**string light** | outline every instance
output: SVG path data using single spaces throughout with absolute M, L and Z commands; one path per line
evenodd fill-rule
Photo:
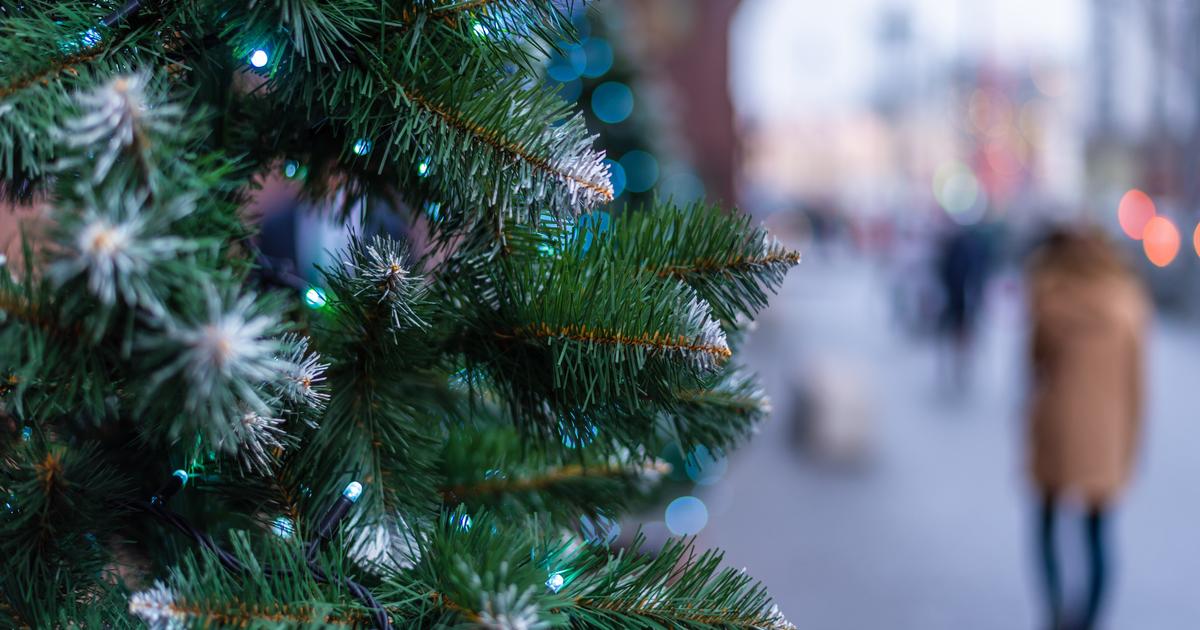
M 423 178 L 429 175 L 430 170 L 430 166 L 429 162 L 427 158 L 420 160 L 417 166 L 417 170 L 418 176 Z
M 259 68 L 266 66 L 269 61 L 269 55 L 264 49 L 258 49 L 253 51 L 249 58 L 249 61 L 252 66 Z
M 150 503 L 153 505 L 163 505 L 178 492 L 185 487 L 189 477 L 188 473 L 181 469 L 174 471 L 163 485 L 151 498 Z
M 294 532 L 294 525 L 293 520 L 285 516 L 280 516 L 273 521 L 271 528 L 273 533 L 283 539 L 290 539 Z
M 289 160 L 285 162 L 283 170 L 285 177 L 290 179 L 295 178 L 299 170 L 299 164 L 293 160 Z
M 354 143 L 352 147 L 352 152 L 356 155 L 363 156 L 371 152 L 372 144 L 370 140 L 363 138 L 359 138 Z
M 222 566 L 236 573 L 248 574 L 256 571 L 266 575 L 290 575 L 294 572 L 288 568 L 256 564 L 249 566 L 234 554 L 220 547 L 211 537 L 165 506 L 166 500 L 187 481 L 188 475 L 184 470 L 176 470 L 168 480 L 163 489 L 148 502 L 131 502 L 130 506 L 166 522 L 184 533 L 216 556 Z M 328 582 L 332 579 L 316 561 L 321 544 L 329 541 L 339 521 L 362 492 L 361 484 L 354 482 L 348 485 L 324 518 L 318 531 L 321 538 L 308 544 L 305 556 L 307 570 L 319 581 Z M 173 594 L 167 587 L 156 586 L 157 593 L 145 592 L 132 595 L 130 603 L 130 611 L 152 621 L 161 621 L 164 617 L 155 615 L 155 611 L 173 611 Z M 385 610 L 367 588 L 348 577 L 337 579 L 370 611 L 370 618 L 378 630 L 393 630 L 393 626 Z M 272 524 L 271 529 L 282 538 L 290 538 L 295 532 L 294 522 L 289 518 L 280 516 Z M 12 511 L 11 501 L 4 506 Z
M 327 541 L 331 539 L 338 524 L 362 494 L 363 488 L 359 482 L 353 480 L 346 487 L 333 505 L 322 519 L 317 529 L 317 536 L 322 541 Z
M 327 300 L 325 292 L 321 288 L 313 286 L 315 287 L 309 287 L 305 292 L 303 297 L 306 305 L 313 309 L 319 309 L 323 307 L 327 304 Z
M 546 585 L 552 592 L 556 593 L 565 585 L 565 579 L 560 573 L 555 573 L 550 575 L 549 579 L 546 581 Z

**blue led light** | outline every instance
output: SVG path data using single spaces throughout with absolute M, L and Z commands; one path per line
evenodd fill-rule
M 418 176 L 423 178 L 429 175 L 430 171 L 430 163 L 428 158 L 422 158 L 418 163 L 417 168 L 417 172 Z
M 258 49 L 253 51 L 249 58 L 249 61 L 251 65 L 257 68 L 261 68 L 267 65 L 269 58 L 268 53 L 262 49 Z
M 280 516 L 274 520 L 271 526 L 271 531 L 278 536 L 285 539 L 291 538 L 294 532 L 294 524 L 292 520 L 285 516 Z
M 96 28 L 91 28 L 83 33 L 81 37 L 81 42 L 87 47 L 91 47 L 99 43 L 103 39 L 101 34 Z
M 356 502 L 361 495 L 363 489 L 361 484 L 356 481 L 352 481 L 347 485 L 342 494 L 346 498 L 352 502 Z
M 485 38 L 490 35 L 490 29 L 483 24 L 478 22 L 474 22 L 472 30 L 476 37 Z
M 552 591 L 556 593 L 565 585 L 565 579 L 560 573 L 555 573 L 550 575 L 545 585 Z
M 173 471 L 173 476 L 179 478 L 181 482 L 181 486 L 186 486 L 189 479 L 189 476 L 187 472 L 181 469 Z
M 29 426 L 24 426 L 21 433 L 23 441 L 30 441 L 32 434 L 32 428 Z
M 285 162 L 283 170 L 285 177 L 290 179 L 295 178 L 299 170 L 299 166 L 297 162 L 293 160 L 289 160 Z
M 318 287 L 310 287 L 305 292 L 303 297 L 305 302 L 310 308 L 318 309 L 325 306 L 327 302 L 327 299 L 324 291 Z
M 355 155 L 362 156 L 367 154 L 371 151 L 372 145 L 370 140 L 363 138 L 358 138 L 352 146 L 352 151 Z

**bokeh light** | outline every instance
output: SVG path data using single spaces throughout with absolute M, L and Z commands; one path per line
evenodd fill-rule
M 1148 223 L 1156 216 L 1156 209 L 1153 200 L 1143 191 L 1136 189 L 1131 189 L 1123 195 L 1118 208 L 1118 219 L 1120 226 L 1126 235 L 1133 239 L 1138 240 L 1142 238 Z
M 1198 224 L 1193 234 L 1193 247 L 1199 257 L 1200 255 L 1200 224 Z
M 692 170 L 685 170 L 676 172 L 664 177 L 660 187 L 660 192 L 663 197 L 670 199 L 677 204 L 685 204 L 704 199 L 705 195 L 705 187 L 703 182 Z
M 692 496 L 682 496 L 672 501 L 665 510 L 665 521 L 668 529 L 677 536 L 693 535 L 698 533 L 706 526 L 708 519 L 708 510 L 704 503 L 699 498 Z
M 582 75 L 589 78 L 597 78 L 607 73 L 613 65 L 614 55 L 612 47 L 606 40 L 599 38 L 590 38 L 582 45 L 586 58 L 586 63 Z
M 622 194 L 625 189 L 627 180 L 624 167 L 617 161 L 610 159 L 606 159 L 602 162 L 608 166 L 610 182 L 613 188 L 613 193 L 614 199 Z
M 550 57 L 547 67 L 547 75 L 554 80 L 565 83 L 580 78 L 587 65 L 587 56 L 582 46 L 574 44 L 565 46 L 562 50 Z
M 558 84 L 559 91 L 558 92 L 559 97 L 565 101 L 571 103 L 577 102 L 582 95 L 583 87 L 583 82 L 578 78 L 573 80 Z
M 1180 234 L 1175 225 L 1165 217 L 1155 216 L 1147 222 L 1142 236 L 1143 248 L 1149 261 L 1159 267 L 1165 267 L 1171 263 L 1177 255 L 1180 247 Z
M 699 446 L 694 450 L 692 456 L 685 462 L 685 467 L 688 478 L 699 485 L 715 485 L 725 474 L 729 463 L 726 458 L 717 456 L 704 446 Z
M 962 225 L 972 224 L 981 219 L 986 206 L 986 200 L 974 172 L 966 165 L 957 161 L 952 161 L 942 165 L 935 173 L 933 184 L 933 192 L 936 200 L 953 220 Z
M 611 220 L 610 216 L 607 212 L 600 210 L 596 210 L 579 217 L 576 226 L 576 234 L 583 234 L 585 241 L 583 247 L 584 252 L 589 250 L 596 235 L 603 234 L 609 231 Z
M 628 118 L 633 111 L 634 103 L 634 97 L 631 89 L 623 83 L 609 81 L 597 86 L 592 95 L 592 109 L 598 119 L 606 123 L 613 124 L 621 122 Z
M 619 161 L 625 172 L 626 178 L 626 189 L 634 193 L 645 192 L 653 188 L 659 177 L 659 167 L 656 158 L 645 151 L 635 150 L 624 155 Z

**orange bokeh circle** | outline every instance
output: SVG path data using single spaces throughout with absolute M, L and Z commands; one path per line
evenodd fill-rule
M 1180 235 L 1178 229 L 1166 217 L 1156 216 L 1147 222 L 1142 236 L 1143 248 L 1149 261 L 1159 267 L 1164 267 L 1170 264 L 1177 256 L 1180 246 Z
M 1123 195 L 1118 208 L 1118 220 L 1123 231 L 1131 238 L 1136 240 L 1141 239 L 1148 222 L 1156 216 L 1156 209 L 1153 200 L 1143 191 L 1136 189 L 1131 189 Z

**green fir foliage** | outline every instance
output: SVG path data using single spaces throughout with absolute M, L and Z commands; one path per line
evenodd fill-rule
M 553 0 L 290 0 L 167 2 L 0 0 L 0 192 L 5 201 L 42 203 L 48 219 L 21 236 L 23 262 L 0 265 L 0 626 L 24 628 L 524 627 L 529 628 L 787 627 L 758 583 L 678 540 L 658 550 L 610 549 L 608 526 L 639 505 L 669 468 L 655 456 L 665 450 L 724 452 L 744 440 L 769 409 L 756 381 L 733 361 L 737 338 L 798 259 L 742 215 L 712 206 L 660 203 L 615 211 L 606 169 L 579 112 L 539 82 L 541 60 L 573 35 L 571 24 L 583 4 Z M 342 211 L 400 207 L 418 239 L 357 234 L 319 270 L 311 299 L 269 283 L 245 211 L 259 182 L 286 162 L 303 165 L 302 191 Z

